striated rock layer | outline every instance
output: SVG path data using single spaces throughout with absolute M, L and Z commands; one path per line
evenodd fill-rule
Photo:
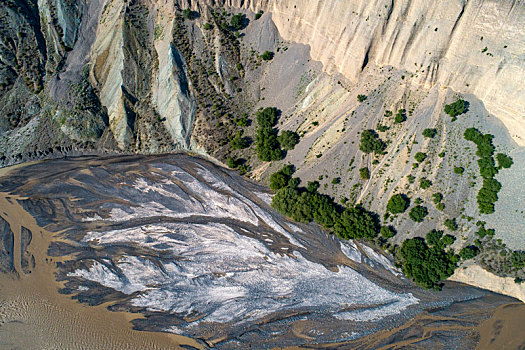
M 329 72 L 340 72 L 353 81 L 359 80 L 361 71 L 369 64 L 394 66 L 415 75 L 420 84 L 430 87 L 438 83 L 450 87 L 459 92 L 474 94 L 484 102 L 488 110 L 503 121 L 518 144 L 525 145 L 525 54 L 525 2 L 513 0 L 469 1 L 464 0 L 442 1 L 409 0 L 399 1 L 382 0 L 378 1 L 337 1 L 333 0 L 313 2 L 307 0 L 291 1 L 238 1 L 232 0 L 223 2 L 232 7 L 245 7 L 255 11 L 261 9 L 271 12 L 273 20 L 283 38 L 310 45 L 312 59 L 321 61 Z

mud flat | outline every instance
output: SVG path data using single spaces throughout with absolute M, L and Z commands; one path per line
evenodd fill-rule
M 292 223 L 269 208 L 267 189 L 203 159 L 182 155 L 162 156 L 88 157 L 47 161 L 7 170 L 0 179 L 1 255 L 0 345 L 7 347 L 38 348 L 81 348 L 87 344 L 92 348 L 162 348 L 179 346 L 228 348 L 305 346 L 310 347 L 373 348 L 410 346 L 471 348 L 479 342 L 480 334 L 476 327 L 493 316 L 498 308 L 517 303 L 516 299 L 450 281 L 441 292 L 421 290 L 403 278 L 386 257 L 359 242 L 341 242 L 315 226 Z

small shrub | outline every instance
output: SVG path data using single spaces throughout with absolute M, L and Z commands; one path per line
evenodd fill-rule
M 433 138 L 435 137 L 437 133 L 437 129 L 433 128 L 427 128 L 425 129 L 424 129 L 423 133 L 422 133 L 424 137 L 429 138 Z
M 357 100 L 360 102 L 364 102 L 367 98 L 367 96 L 362 94 L 360 94 L 357 96 Z
M 436 193 L 432 194 L 432 198 L 434 203 L 436 204 L 440 203 L 443 199 L 443 195 L 442 194 L 438 192 L 439 193 Z
M 206 30 L 211 30 L 213 27 L 213 25 L 209 23 L 205 23 L 203 26 L 203 29 Z
M 261 10 L 259 11 L 255 14 L 255 20 L 256 20 L 260 19 L 263 14 L 263 11 Z
M 462 175 L 463 174 L 465 169 L 463 167 L 459 166 L 460 167 L 454 167 L 454 173 L 460 175 Z
M 426 153 L 421 152 L 417 152 L 415 155 L 415 160 L 420 163 L 424 161 L 427 157 Z
M 273 59 L 274 55 L 274 53 L 270 51 L 265 51 L 261 56 L 262 59 L 266 61 L 269 61 Z
M 339 177 L 335 177 L 337 178 L 333 178 L 331 183 L 334 185 L 339 184 L 341 180 Z
M 436 209 L 440 211 L 443 211 L 445 208 L 445 204 L 441 202 L 442 203 L 438 203 L 436 206 Z
M 450 230 L 451 231 L 456 231 L 458 229 L 458 225 L 455 219 L 454 218 L 452 219 L 446 219 L 444 222 L 444 226 Z
M 229 168 L 235 168 L 237 166 L 236 161 L 234 158 L 230 157 L 228 158 L 226 163 Z
M 432 186 L 432 182 L 429 180 L 425 178 L 421 178 L 420 181 L 420 188 L 423 189 L 427 189 Z
M 390 226 L 382 226 L 380 230 L 380 233 L 383 238 L 387 239 L 391 238 L 395 236 L 396 232 L 394 228 Z
M 242 134 L 239 130 L 231 140 L 230 143 L 232 148 L 236 150 L 239 149 L 243 149 L 247 147 L 248 147 L 249 144 L 246 138 L 242 137 Z
M 370 172 L 368 168 L 369 167 L 359 168 L 359 174 L 361 179 L 366 180 L 370 179 Z
M 395 116 L 394 121 L 397 124 L 404 122 L 406 119 L 405 110 L 403 109 L 399 109 Z

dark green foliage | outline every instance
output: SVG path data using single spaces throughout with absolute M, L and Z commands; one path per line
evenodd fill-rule
M 387 211 L 393 214 L 397 214 L 405 212 L 408 208 L 410 204 L 410 200 L 409 199 L 406 195 L 402 194 L 394 194 L 389 200 L 387 204 Z
M 446 234 L 442 239 L 442 243 L 446 246 L 450 245 L 454 243 L 456 239 L 455 237 L 449 234 Z
M 421 178 L 420 181 L 420 188 L 423 189 L 427 189 L 432 186 L 432 182 L 426 178 Z
M 464 136 L 466 140 L 474 142 L 477 146 L 477 150 L 476 155 L 479 157 L 478 162 L 480 174 L 483 178 L 483 186 L 479 191 L 477 197 L 478 207 L 481 214 L 490 214 L 494 212 L 494 204 L 498 199 L 497 195 L 502 185 L 496 180 L 493 177 L 498 173 L 493 156 L 494 154 L 495 148 L 492 142 L 493 135 L 487 134 L 483 134 L 478 130 L 474 128 L 469 128 L 464 131 Z
M 255 20 L 256 20 L 260 19 L 261 15 L 262 17 L 263 11 L 262 10 L 258 11 L 255 15 Z
M 388 118 L 392 117 L 393 113 L 392 111 L 388 110 L 386 110 L 384 114 L 384 116 Z
M 306 188 L 308 192 L 312 193 L 316 193 L 320 185 L 318 181 L 309 181 Z
M 286 150 L 292 150 L 299 141 L 299 136 L 296 132 L 287 130 L 283 131 L 282 131 L 281 135 L 278 136 L 278 140 L 282 148 Z
M 498 153 L 496 156 L 497 161 L 498 163 L 498 167 L 499 169 L 504 168 L 509 168 L 511 167 L 513 163 L 513 159 L 510 157 L 502 153 Z
M 230 157 L 228 158 L 226 163 L 229 168 L 235 168 L 237 165 L 236 160 L 234 158 Z
M 238 131 L 235 135 L 230 141 L 230 144 L 233 149 L 243 149 L 249 146 L 249 144 L 247 140 L 242 136 L 242 132 Z
M 340 237 L 346 239 L 364 238 L 369 239 L 375 238 L 377 236 L 380 229 L 379 221 L 376 216 L 361 207 L 357 206 L 355 207 L 346 208 L 340 216 L 339 220 L 334 224 L 334 232 Z
M 268 108 L 261 109 L 256 112 L 256 115 L 257 121 L 260 127 L 270 128 L 274 126 L 277 122 L 279 116 L 279 112 L 277 108 L 273 107 L 266 107 Z
M 191 20 L 195 19 L 199 17 L 199 13 L 190 9 L 184 9 L 182 13 L 183 13 L 183 17 L 186 19 Z
M 403 109 L 399 109 L 395 116 L 394 121 L 397 124 L 404 122 L 406 119 L 405 110 Z
M 442 194 L 438 192 L 439 193 L 434 193 L 432 196 L 433 202 L 436 204 L 440 203 L 443 199 L 443 195 Z
M 248 163 L 245 163 L 240 165 L 236 168 L 239 170 L 239 174 L 242 175 L 246 174 L 249 170 L 250 172 L 250 167 Z
M 495 234 L 495 230 L 493 229 L 486 229 L 485 227 L 485 223 L 481 223 L 483 224 L 479 225 L 479 230 L 478 228 L 477 234 L 480 238 L 484 238 L 486 236 L 493 237 Z
M 276 172 L 271 175 L 270 180 L 270 188 L 273 190 L 278 190 L 288 185 L 289 177 L 281 172 Z
M 437 133 L 437 129 L 433 128 L 427 128 L 425 129 L 424 129 L 423 133 L 422 133 L 424 137 L 429 138 L 433 138 L 435 137 Z
M 261 56 L 262 59 L 266 61 L 269 61 L 273 59 L 274 55 L 274 53 L 270 51 L 265 51 Z
M 340 183 L 341 179 L 338 177 L 332 179 L 332 184 L 335 185 Z
M 376 129 L 381 132 L 385 132 L 390 129 L 388 128 L 390 127 L 380 124 L 382 123 L 378 123 Z
M 463 174 L 464 172 L 464 168 L 462 167 L 454 167 L 454 173 L 458 174 L 459 175 Z
M 367 98 L 367 96 L 362 94 L 359 94 L 357 97 L 358 101 L 360 102 L 364 102 Z
M 211 30 L 213 28 L 212 24 L 208 23 L 206 23 L 203 25 L 203 29 L 207 30 Z
M 248 126 L 248 120 L 246 116 L 242 116 L 242 117 L 234 119 L 235 124 L 239 126 L 244 127 Z
M 359 174 L 361 179 L 366 180 L 370 179 L 370 172 L 368 168 L 369 167 L 359 168 Z
M 426 236 L 426 241 L 429 246 L 439 246 L 441 243 L 441 239 L 443 236 L 443 231 L 433 230 L 429 231 Z
M 427 157 L 426 153 L 421 152 L 417 152 L 415 155 L 416 162 L 417 160 L 419 163 L 423 162 L 426 158 Z
M 445 208 L 445 204 L 441 202 L 442 203 L 438 203 L 436 206 L 436 209 L 440 211 L 443 211 Z
M 455 218 L 451 219 L 445 219 L 444 222 L 444 226 L 450 230 L 451 231 L 455 231 L 458 229 L 458 225 L 455 219 Z
M 444 109 L 445 113 L 452 117 L 452 121 L 455 121 L 457 118 L 457 116 L 467 112 L 467 104 L 465 100 L 458 99 L 455 102 L 445 106 Z
M 381 154 L 386 148 L 386 144 L 380 139 L 378 135 L 375 131 L 370 129 L 371 130 L 365 130 L 361 133 L 360 144 L 360 150 L 366 153 L 370 153 L 373 152 L 377 154 Z
M 473 258 L 479 254 L 480 250 L 475 246 L 469 246 L 462 248 L 459 253 L 460 257 L 464 260 L 468 260 Z
M 525 251 L 513 251 L 510 258 L 511 260 L 512 266 L 513 266 L 518 269 L 520 269 L 525 268 Z
M 380 230 L 380 235 L 386 239 L 387 239 L 391 238 L 395 236 L 396 232 L 394 228 L 390 226 L 382 226 Z
M 452 252 L 445 252 L 441 246 L 437 247 L 429 247 L 422 238 L 414 238 L 405 240 L 402 245 L 400 251 L 400 257 L 402 264 L 402 270 L 407 276 L 423 287 L 429 289 L 429 288 L 440 289 L 440 282 L 451 276 L 456 268 L 457 258 Z
M 273 129 L 273 127 L 277 122 L 279 113 L 277 109 L 272 107 L 269 107 L 258 111 L 257 110 L 256 117 L 259 126 L 256 137 L 256 150 L 259 159 L 265 161 L 273 161 L 282 159 L 283 155 L 277 136 L 277 130 Z
M 415 222 L 422 222 L 427 215 L 428 215 L 428 211 L 427 208 L 420 205 L 417 205 L 411 209 L 409 213 L 409 217 Z
M 235 14 L 237 15 L 233 15 L 231 18 L 230 24 L 233 30 L 241 30 L 244 26 L 244 15 L 242 14 Z

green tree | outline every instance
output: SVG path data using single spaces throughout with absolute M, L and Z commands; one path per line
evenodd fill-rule
M 452 121 L 455 121 L 459 115 L 463 114 L 463 113 L 467 112 L 467 103 L 465 100 L 459 99 L 454 102 L 450 104 L 445 106 L 444 109 L 445 113 L 452 117 Z
M 424 218 L 428 215 L 428 210 L 427 208 L 420 205 L 417 205 L 411 209 L 409 213 L 409 217 L 415 222 L 423 222 Z
M 497 161 L 498 163 L 498 167 L 499 169 L 504 168 L 509 168 L 511 167 L 513 163 L 513 159 L 510 157 L 502 153 L 498 153 L 496 156 Z
M 449 234 L 446 234 L 442 239 L 443 244 L 446 246 L 448 246 L 454 243 L 456 239 L 455 237 Z
M 445 219 L 444 224 L 444 226 L 450 230 L 451 231 L 455 231 L 458 229 L 458 225 L 455 219 L 455 218 L 451 219 Z
M 244 24 L 244 15 L 242 14 L 236 14 L 231 17 L 231 19 L 230 24 L 234 31 L 235 30 L 240 30 L 243 28 Z
M 457 257 L 451 252 L 445 252 L 442 247 L 429 247 L 422 238 L 406 239 L 402 244 L 399 254 L 402 265 L 402 269 L 406 276 L 413 279 L 417 283 L 423 287 L 429 289 L 429 288 L 440 289 L 441 281 L 446 279 L 452 275 L 456 267 Z
M 410 200 L 408 198 L 405 194 L 396 194 L 392 196 L 391 196 L 387 204 L 387 211 L 393 214 L 397 214 L 405 212 L 408 208 L 410 204 Z
M 358 206 L 354 207 L 346 208 L 340 216 L 339 220 L 334 224 L 334 232 L 340 237 L 346 239 L 364 238 L 369 239 L 375 238 L 377 236 L 380 229 L 379 220 L 372 214 L 361 207 Z
M 460 250 L 459 255 L 463 260 L 468 260 L 473 258 L 478 255 L 480 251 L 478 250 L 480 249 L 475 246 L 466 246 Z
M 358 101 L 360 102 L 364 102 L 367 98 L 367 96 L 362 94 L 359 94 L 357 97 Z
M 365 153 L 369 153 L 373 152 L 377 154 L 381 154 L 386 148 L 386 144 L 380 139 L 378 135 L 375 131 L 370 129 L 371 130 L 365 130 L 361 133 L 360 142 L 360 150 Z
M 278 136 L 278 140 L 282 148 L 286 150 L 293 150 L 295 146 L 299 141 L 299 136 L 296 132 L 287 130 L 283 131 L 282 131 L 281 135 Z
M 427 233 L 426 237 L 426 241 L 429 246 L 439 246 L 441 243 L 441 239 L 443 236 L 443 231 L 439 231 L 434 229 Z

